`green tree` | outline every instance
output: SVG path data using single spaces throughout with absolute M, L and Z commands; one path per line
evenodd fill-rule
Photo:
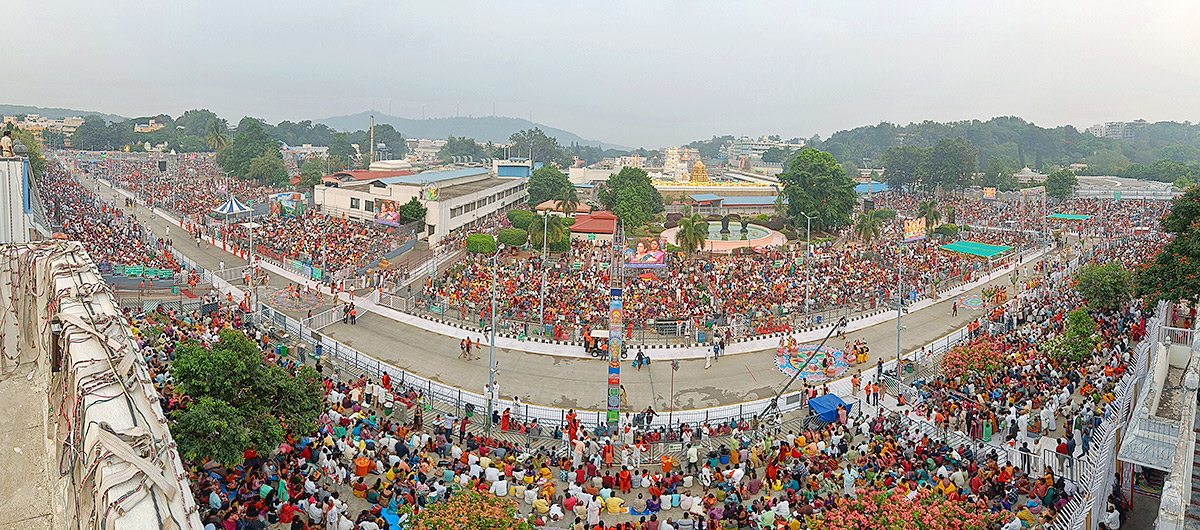
M 1045 182 L 1046 191 L 1047 195 L 1060 199 L 1066 199 L 1072 195 L 1077 185 L 1077 180 L 1073 172 L 1069 170 L 1061 169 L 1048 175 Z
M 425 220 L 427 212 L 427 208 L 421 204 L 417 197 L 414 196 L 408 201 L 398 207 L 397 211 L 400 221 L 405 224 Z
M 1113 262 L 1101 265 L 1093 264 L 1083 267 L 1076 275 L 1075 288 L 1084 299 L 1089 307 L 1107 313 L 1117 310 L 1122 304 L 1130 299 L 1132 295 L 1132 286 L 1130 278 L 1130 272 L 1122 267 L 1120 263 Z
M 778 175 L 779 182 L 784 186 L 783 190 L 787 195 L 789 217 L 802 223 L 804 213 L 815 217 L 814 224 L 820 228 L 827 229 L 850 224 L 850 215 L 855 205 L 854 181 L 847 175 L 831 154 L 810 148 L 800 150 L 786 170 Z
M 72 135 L 72 145 L 75 149 L 86 150 L 112 150 L 118 147 L 111 137 L 107 122 L 99 116 L 90 115 L 85 117 L 83 122 Z
M 282 186 L 287 184 L 289 180 L 286 168 L 284 163 L 278 155 L 270 154 L 264 154 L 251 160 L 248 170 L 245 175 L 245 179 L 258 181 L 271 186 Z
M 523 246 L 528 241 L 528 234 L 525 230 L 518 228 L 506 228 L 500 230 L 498 236 L 498 241 L 503 244 L 508 246 L 517 247 Z
M 878 210 L 868 210 L 860 214 L 854 226 L 854 234 L 858 237 L 866 244 L 879 237 L 881 230 L 882 220 Z
M 225 149 L 229 144 L 229 138 L 227 128 L 224 120 L 214 119 L 209 122 L 205 139 L 206 146 L 212 151 L 219 152 Z
M 936 187 L 944 191 L 954 190 L 966 186 L 970 178 L 974 173 L 978 163 L 977 159 L 978 153 L 977 149 L 966 139 L 960 137 L 955 139 L 943 138 L 930 150 L 925 161 L 924 172 L 930 181 L 925 185 L 929 189 Z
M 178 348 L 171 369 L 177 388 L 194 400 L 192 406 L 173 414 L 176 423 L 171 429 L 185 457 L 192 462 L 209 457 L 229 467 L 241 463 L 244 448 L 267 455 L 283 442 L 285 433 L 305 434 L 313 432 L 322 406 L 323 396 L 319 374 L 305 365 L 293 375 L 276 365 L 266 365 L 260 349 L 239 331 L 227 330 L 220 333 L 220 340 L 207 349 L 192 341 Z
M 494 254 L 497 249 L 497 243 L 494 237 L 487 234 L 478 233 L 467 236 L 465 243 L 465 247 L 468 252 L 479 254 Z
M 926 235 L 932 231 L 941 220 L 941 212 L 937 209 L 937 200 L 930 200 L 928 201 L 920 201 L 917 212 L 917 216 L 926 220 Z
M 762 153 L 762 161 L 769 163 L 782 163 L 791 155 L 792 151 L 791 149 L 783 148 L 777 146 L 773 146 Z
M 889 187 L 898 189 L 915 183 L 921 176 L 921 171 L 925 164 L 925 158 L 927 154 L 924 149 L 911 145 L 904 146 L 894 146 L 887 148 L 883 155 L 883 163 L 885 168 L 883 176 Z
M 321 180 L 325 173 L 325 168 L 323 162 L 317 159 L 305 159 L 300 167 L 300 186 L 313 187 L 321 184 Z
M 1185 190 L 1192 187 L 1194 184 L 1192 180 L 1186 175 L 1178 178 L 1173 183 L 1174 187 L 1180 190 Z
M 207 109 L 193 109 L 184 112 L 179 118 L 175 120 L 175 125 L 183 127 L 182 132 L 183 135 L 199 138 L 205 138 L 210 130 L 212 121 L 219 121 L 224 125 L 223 129 L 228 129 L 227 125 L 224 120 L 220 118 L 214 113 Z
M 559 191 L 559 194 L 554 197 L 556 209 L 561 212 L 565 216 L 574 216 L 580 204 L 578 194 L 573 185 Z
M 612 175 L 598 192 L 599 201 L 609 210 L 613 212 L 628 230 L 646 224 L 654 214 L 664 210 L 662 197 L 656 188 L 652 185 L 647 173 L 641 169 L 625 166 L 619 173 Z
M 531 206 L 536 206 L 546 201 L 556 199 L 563 195 L 569 189 L 573 190 L 573 186 L 566 175 L 553 165 L 544 165 L 532 172 L 528 184 L 528 201 Z
M 445 163 L 455 162 L 454 158 L 462 158 L 477 161 L 487 158 L 487 154 L 482 147 L 473 138 L 449 136 L 446 144 L 439 149 L 438 156 L 439 160 Z
M 1068 313 L 1067 322 L 1062 334 L 1046 343 L 1046 352 L 1055 357 L 1075 363 L 1082 361 L 1090 356 L 1099 339 L 1095 334 L 1098 326 L 1085 309 L 1078 309 Z
M 527 229 L 534 216 L 534 214 L 526 210 L 516 209 L 507 211 L 507 217 L 514 228 Z
M 544 239 L 553 249 L 554 244 L 560 242 L 568 232 L 560 216 L 554 215 L 548 211 L 542 214 L 535 214 L 527 226 L 527 232 L 529 236 L 529 240 L 533 248 L 541 250 Z
M 678 230 L 675 236 L 675 243 L 689 256 L 705 246 L 708 233 L 708 225 L 699 214 L 693 214 L 688 217 L 680 218 L 678 225 Z
M 35 180 L 40 180 L 47 167 L 47 163 L 41 151 L 41 147 L 37 140 L 31 133 L 17 129 L 13 131 L 13 142 L 19 142 L 26 147 L 27 153 L 26 155 L 29 160 L 29 164 L 30 172 Z
M 1173 199 L 1171 211 L 1160 221 L 1162 230 L 1175 236 L 1154 257 L 1152 262 L 1135 274 L 1135 290 L 1137 296 L 1145 298 L 1150 306 L 1160 300 L 1166 300 L 1174 303 L 1185 302 L 1200 303 L 1200 187 L 1193 187 Z
M 328 156 L 341 159 L 346 161 L 350 161 L 355 157 L 356 153 L 349 141 L 348 136 L 344 133 L 339 133 L 334 135 L 327 152 Z
M 992 157 L 988 161 L 982 174 L 980 180 L 980 185 L 984 187 L 991 187 L 996 188 L 1002 191 L 1014 191 L 1017 187 L 1017 183 L 1011 169 L 1005 166 L 1002 160 L 996 157 Z
M 374 140 L 378 148 L 378 144 L 383 144 L 391 153 L 391 159 L 397 159 L 401 158 L 408 152 L 407 145 L 404 135 L 394 129 L 393 125 L 387 124 L 376 124 L 374 132 Z M 357 133 L 356 138 L 361 150 L 364 154 L 364 159 L 370 157 L 366 155 L 369 151 L 371 140 L 371 135 L 369 130 L 364 130 Z M 381 160 L 380 153 L 376 152 L 376 160 Z
M 245 178 L 250 169 L 251 161 L 265 155 L 279 156 L 279 141 L 268 136 L 261 122 L 255 118 L 245 117 L 239 122 L 236 133 L 226 148 L 217 153 L 216 161 L 228 174 Z
M 530 156 L 532 161 L 548 164 L 557 164 L 565 167 L 571 165 L 572 157 L 568 155 L 558 143 L 557 139 L 546 135 L 540 128 L 535 127 L 530 129 L 516 132 L 510 135 L 509 142 L 512 146 L 510 153 L 513 156 Z

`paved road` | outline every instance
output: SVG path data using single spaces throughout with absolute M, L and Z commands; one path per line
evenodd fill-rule
M 705 371 L 703 360 L 682 360 L 673 381 L 669 362 L 655 362 L 638 372 L 625 363 L 621 375 L 632 409 L 644 409 L 648 404 L 663 412 L 670 410 L 673 385 L 675 409 L 690 409 L 743 402 L 773 396 L 787 379 L 776 367 L 773 349 L 724 357 Z M 487 349 L 485 345 L 481 360 L 467 361 L 459 358 L 459 337 L 450 337 L 430 332 L 374 314 L 360 316 L 357 325 L 337 323 L 321 331 L 361 351 L 409 371 L 467 390 L 482 394 L 487 380 Z M 574 408 L 602 409 L 607 387 L 606 363 L 591 359 L 572 359 L 497 349 L 499 390 L 505 400 L 517 394 L 523 402 Z M 979 317 L 981 312 L 961 309 L 956 317 L 951 315 L 952 299 L 947 299 L 902 318 L 901 348 L 906 352 L 918 349 Z M 850 333 L 847 340 L 863 339 L 873 350 L 867 365 L 872 370 L 878 358 L 893 359 L 896 351 L 896 326 L 893 320 Z M 176 228 L 170 234 L 175 236 L 176 248 L 203 267 L 215 269 L 222 260 L 231 268 L 246 262 L 210 244 L 199 249 Z M 288 279 L 273 275 L 269 283 L 277 288 L 288 284 Z M 153 214 L 139 207 L 137 217 L 148 225 Z M 156 234 L 166 235 L 165 222 L 159 218 L 154 227 Z M 1006 276 L 991 281 L 993 285 L 1010 285 Z M 845 344 L 834 336 L 828 344 L 839 349 Z M 970 293 L 979 294 L 981 286 Z M 95 181 L 83 179 L 94 186 Z M 477 332 L 472 338 L 482 338 Z

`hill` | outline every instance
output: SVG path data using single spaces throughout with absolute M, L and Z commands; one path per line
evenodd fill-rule
M 473 138 L 479 142 L 507 143 L 513 133 L 536 127 L 540 128 L 546 135 L 557 139 L 560 145 L 568 146 L 574 143 L 586 146 L 598 146 L 602 148 L 630 149 L 624 146 L 593 140 L 584 139 L 571 132 L 541 124 L 537 124 L 526 119 L 496 116 L 480 117 L 452 117 L 418 120 L 375 113 L 375 124 L 388 124 L 408 138 L 444 139 L 452 135 Z M 368 129 L 372 112 L 365 111 L 360 113 L 315 120 L 334 129 L 351 131 Z
M 91 115 L 96 115 L 101 117 L 108 121 L 125 121 L 127 118 L 118 115 L 89 111 L 60 108 L 51 108 L 21 105 L 10 105 L 0 104 L 0 115 L 5 116 L 13 116 L 23 114 L 36 114 L 49 119 L 60 119 L 68 117 L 85 117 Z
M 1069 126 L 1045 128 L 1017 117 L 1005 116 L 985 120 L 969 120 L 950 122 L 925 121 L 901 126 L 887 122 L 836 132 L 825 140 L 815 137 L 809 140 L 809 145 L 829 152 L 845 165 L 861 165 L 867 159 L 872 167 L 882 167 L 885 152 L 891 147 L 910 146 L 929 148 L 942 139 L 966 138 L 978 151 L 978 168 L 983 169 L 993 157 L 1003 165 L 1014 170 L 1024 167 L 1045 170 L 1081 162 L 1089 164 L 1088 174 L 1118 175 L 1130 165 L 1150 166 L 1164 160 L 1185 164 L 1200 162 L 1200 125 L 1190 123 L 1164 122 L 1150 123 L 1136 132 L 1131 140 L 1098 138 Z

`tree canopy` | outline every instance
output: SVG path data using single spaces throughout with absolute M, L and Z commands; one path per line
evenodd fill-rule
M 1101 265 L 1093 264 L 1083 267 L 1076 275 L 1075 288 L 1085 300 L 1088 306 L 1103 312 L 1115 311 L 1123 303 L 1131 298 L 1132 290 L 1129 271 L 1123 268 L 1120 263 L 1113 262 Z
M 855 205 L 854 181 L 847 175 L 831 154 L 810 148 L 800 150 L 786 170 L 777 176 L 788 199 L 788 215 L 799 225 L 804 223 L 804 214 L 815 217 L 814 224 L 823 229 L 849 225 L 851 213 Z
M 1176 236 L 1163 247 L 1150 263 L 1135 273 L 1135 291 L 1138 296 L 1148 298 L 1147 302 L 1151 304 L 1160 300 L 1167 300 L 1173 302 L 1190 301 L 1194 303 L 1200 302 L 1200 224 L 1200 187 L 1193 187 L 1173 200 L 1171 211 L 1161 221 L 1162 230 Z
M 301 366 L 294 376 L 275 364 L 265 364 L 262 351 L 239 331 L 227 330 L 220 333 L 220 340 L 209 349 L 194 342 L 182 345 L 176 352 L 172 373 L 177 388 L 193 400 L 192 405 L 174 414 L 176 423 L 171 430 L 187 460 L 212 459 L 231 467 L 243 461 L 243 450 L 252 449 L 261 454 L 268 454 L 284 441 L 285 434 L 289 431 L 299 434 L 313 432 L 322 406 L 323 395 L 319 376 L 311 367 Z
M 449 136 L 446 144 L 440 148 L 437 157 L 443 162 L 453 162 L 455 157 L 467 157 L 468 159 L 478 161 L 488 157 L 483 148 L 473 138 Z
M 247 178 L 253 160 L 264 155 L 279 156 L 279 141 L 268 136 L 260 121 L 250 117 L 245 117 L 240 121 L 235 135 L 229 143 L 228 147 L 217 154 L 216 161 L 229 175 Z
M 1048 175 L 1045 182 L 1047 196 L 1063 199 L 1069 198 L 1073 194 L 1077 184 L 1077 180 L 1073 172 L 1065 169 L 1061 169 Z
M 565 167 L 571 165 L 572 159 L 558 143 L 556 138 L 547 136 L 540 128 L 536 127 L 516 132 L 510 136 L 509 141 L 512 146 L 509 154 L 513 157 L 530 157 L 532 161 L 548 164 L 555 164 Z
M 556 167 L 551 165 L 544 165 L 532 172 L 528 185 L 528 203 L 532 206 L 538 205 L 545 201 L 557 199 L 567 193 L 567 189 L 574 189 L 567 176 Z
M 611 176 L 598 192 L 598 199 L 605 207 L 612 212 L 627 229 L 644 225 L 649 222 L 653 214 L 663 211 L 664 207 L 661 195 L 651 182 L 646 171 L 638 168 L 624 167 L 620 172 Z
M 289 179 L 285 165 L 281 158 L 276 154 L 264 154 L 251 160 L 248 170 L 245 175 L 245 179 L 259 181 L 272 186 L 283 186 L 287 184 Z

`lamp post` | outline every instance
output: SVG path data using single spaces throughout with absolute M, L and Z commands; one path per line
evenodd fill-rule
M 541 267 L 541 279 L 539 301 L 539 318 L 537 331 L 540 337 L 544 332 L 544 301 L 546 278 L 547 241 L 548 215 L 544 213 L 543 244 L 543 249 Z
M 799 213 L 806 217 L 806 238 L 805 261 L 806 276 L 805 289 L 805 324 L 806 328 L 810 324 L 809 317 L 811 303 L 810 298 L 811 270 L 810 262 L 812 257 L 811 248 L 811 221 L 816 216 L 810 216 L 804 212 Z
M 490 436 L 495 393 L 495 339 L 496 317 L 496 285 L 497 279 L 498 257 L 500 253 L 499 247 L 496 252 L 492 257 L 492 277 L 490 310 L 489 349 L 489 358 L 487 408 L 486 429 L 486 433 Z
M 903 301 L 902 262 L 904 245 L 903 240 L 904 236 L 903 231 L 901 229 L 900 238 L 897 248 L 897 342 L 897 362 L 896 366 L 897 384 L 899 385 L 901 377 L 901 318 L 903 311 Z M 899 386 L 896 391 L 899 392 Z

